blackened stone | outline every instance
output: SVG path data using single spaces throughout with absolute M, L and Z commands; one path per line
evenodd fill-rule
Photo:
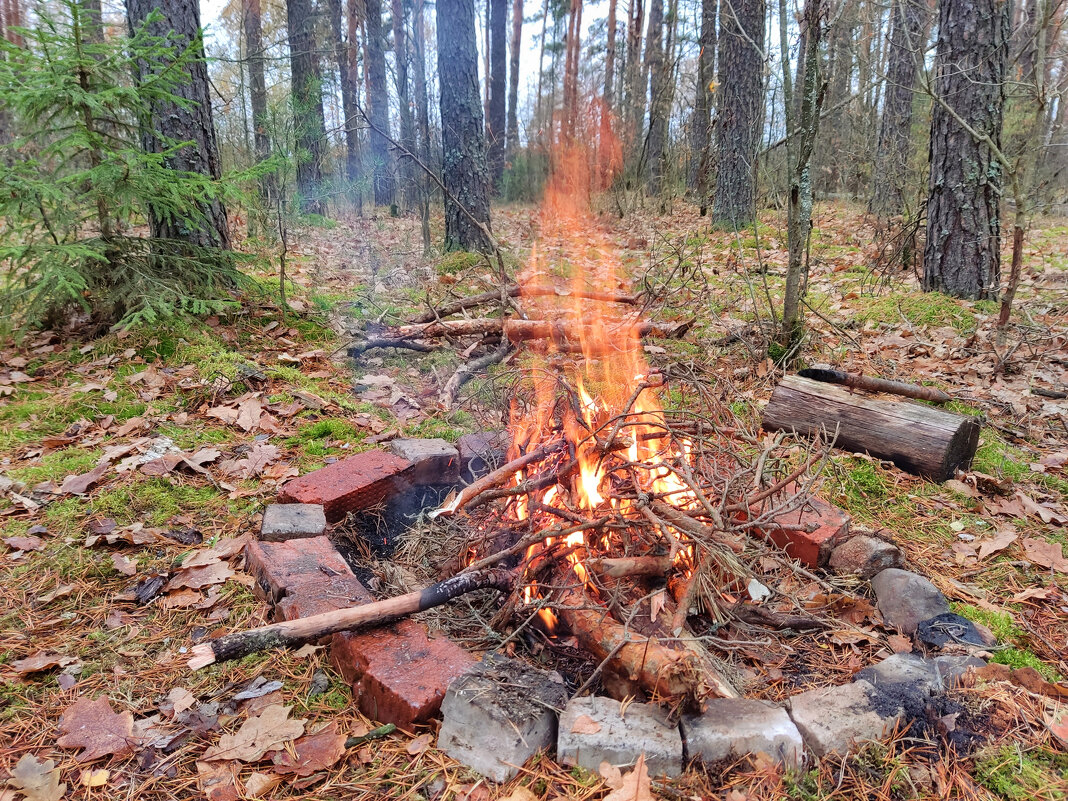
M 957 643 L 982 647 L 989 647 L 997 643 L 984 636 L 973 622 L 959 615 L 947 612 L 920 622 L 917 627 L 916 636 L 921 642 L 930 647 L 940 648 L 952 643 Z

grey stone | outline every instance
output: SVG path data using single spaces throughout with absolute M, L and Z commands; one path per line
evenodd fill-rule
M 474 480 L 502 464 L 506 454 L 508 439 L 504 432 L 487 431 L 463 435 L 457 441 L 456 446 L 459 453 L 461 478 Z
M 945 687 L 951 689 L 960 685 L 962 676 L 971 668 L 979 669 L 987 664 L 985 660 L 974 656 L 953 654 L 955 655 L 941 655 L 934 658 L 933 663 Z
M 800 764 L 803 754 L 803 741 L 800 733 L 786 711 L 778 706 L 757 700 L 724 698 L 715 698 L 706 702 L 707 709 L 702 715 L 684 715 L 680 724 L 688 758 L 700 757 L 706 763 L 765 752 L 786 766 L 795 767 Z
M 807 747 L 818 757 L 833 753 L 844 754 L 858 742 L 870 740 L 880 740 L 887 736 L 904 717 L 904 710 L 901 705 L 878 691 L 868 681 L 860 680 L 849 684 L 812 690 L 795 695 L 789 699 L 790 715 L 800 732 Z
M 567 702 L 567 692 L 563 685 L 550 679 L 549 674 L 508 658 L 489 653 L 482 661 L 453 681 L 447 691 L 441 707 L 443 718 L 438 740 L 439 749 L 493 781 L 505 782 L 517 775 L 521 766 L 540 749 L 550 748 L 556 739 L 558 710 Z
M 890 689 L 895 692 L 904 687 L 914 687 L 922 694 L 930 695 L 943 690 L 941 677 L 933 661 L 912 653 L 896 653 L 878 663 L 863 669 L 856 674 L 854 678 L 866 680 L 879 689 Z
M 856 574 L 864 578 L 868 578 L 885 569 L 902 567 L 904 563 L 903 553 L 897 546 L 876 537 L 859 534 L 835 548 L 831 554 L 829 562 L 830 567 L 840 573 Z
M 926 578 L 906 570 L 892 568 L 881 571 L 870 582 L 877 597 L 878 607 L 885 623 L 906 634 L 914 634 L 920 622 L 949 611 L 949 605 L 942 593 Z
M 678 727 L 669 724 L 661 709 L 653 704 L 630 703 L 621 714 L 621 702 L 605 697 L 585 697 L 572 700 L 561 714 L 557 744 L 557 760 L 564 764 L 581 766 L 595 772 L 604 761 L 621 768 L 633 765 L 643 753 L 649 775 L 676 776 L 682 772 L 683 764 L 682 740 Z
M 455 447 L 442 439 L 401 438 L 392 440 L 388 447 L 393 454 L 410 462 L 411 466 L 405 472 L 405 477 L 416 484 L 449 484 L 459 480 L 459 453 Z
M 267 541 L 281 541 L 319 536 L 323 534 L 327 524 L 323 506 L 318 504 L 271 504 L 266 507 L 261 524 L 260 539 Z

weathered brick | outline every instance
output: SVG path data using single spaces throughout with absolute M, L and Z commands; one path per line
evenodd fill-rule
M 256 580 L 254 591 L 257 596 L 273 604 L 281 600 L 296 585 L 310 580 L 324 581 L 333 576 L 354 576 L 348 564 L 326 536 L 279 542 L 250 541 L 245 549 L 246 567 Z
M 345 632 L 334 635 L 331 647 L 331 660 L 342 676 L 352 685 L 359 709 L 369 717 L 385 723 L 393 723 L 402 727 L 427 720 L 437 713 L 450 683 L 478 661 L 467 652 L 444 637 L 429 638 L 425 626 L 410 620 L 403 620 L 391 625 L 357 633 Z
M 813 495 L 800 509 L 777 516 L 773 522 L 763 529 L 774 543 L 782 548 L 792 557 L 811 567 L 817 567 L 826 564 L 834 548 L 848 538 L 850 518 L 844 511 Z M 809 531 L 794 528 L 788 529 L 780 528 L 775 525 L 810 526 L 814 529 Z
M 443 439 L 399 438 L 389 442 L 389 450 L 395 455 L 409 462 L 411 466 L 406 470 L 404 476 L 414 485 L 425 485 L 451 484 L 459 480 L 459 453 L 455 447 Z
M 373 507 L 392 494 L 407 487 L 407 483 L 401 474 L 411 466 L 410 462 L 390 453 L 375 449 L 339 461 L 289 481 L 281 489 L 277 500 L 283 503 L 322 504 L 328 522 L 341 521 L 347 513 Z
M 358 579 L 353 576 L 344 575 L 327 577 L 320 573 L 318 577 L 310 576 L 289 586 L 284 597 L 276 605 L 278 619 L 288 620 L 335 611 L 372 602 L 373 597 Z
M 323 507 L 317 504 L 269 504 L 264 511 L 261 524 L 260 539 L 268 541 L 280 541 L 318 536 L 324 533 L 326 526 L 326 520 Z
M 461 477 L 465 479 L 479 477 L 503 463 L 507 446 L 507 435 L 503 432 L 478 432 L 461 436 L 455 444 L 459 453 Z

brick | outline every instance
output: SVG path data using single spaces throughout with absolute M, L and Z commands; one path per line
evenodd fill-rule
M 377 505 L 394 493 L 405 489 L 407 485 L 401 474 L 411 466 L 408 461 L 385 451 L 375 449 L 339 461 L 287 482 L 280 491 L 278 500 L 283 503 L 322 504 L 328 522 L 339 522 L 350 512 L 363 510 Z
M 641 755 L 645 755 L 645 763 L 650 775 L 677 776 L 682 772 L 683 749 L 679 728 L 668 723 L 661 709 L 655 704 L 632 703 L 627 706 L 623 715 L 621 702 L 605 697 L 592 696 L 572 699 L 560 716 L 557 749 L 558 762 L 580 766 L 596 772 L 603 760 L 621 768 L 633 765 Z
M 504 656 L 488 653 L 483 660 L 451 683 L 441 707 L 443 721 L 438 740 L 438 749 L 495 782 L 505 782 L 515 777 L 523 765 L 540 750 L 551 748 L 557 738 L 557 714 L 567 701 L 567 691 L 563 684 L 550 678 L 550 674 Z
M 260 539 L 268 541 L 280 541 L 318 536 L 324 533 L 327 523 L 323 507 L 317 504 L 271 504 L 266 507 L 261 524 Z
M 360 711 L 373 719 L 403 727 L 428 720 L 438 712 L 450 683 L 474 665 L 477 659 L 445 637 L 429 638 L 425 626 L 410 620 L 403 620 L 391 625 L 358 633 L 344 632 L 334 635 L 331 645 L 331 660 L 341 674 L 352 686 Z
M 795 695 L 789 699 L 790 715 L 801 734 L 807 747 L 818 757 L 833 753 L 844 754 L 858 742 L 884 739 L 904 718 L 904 710 L 899 702 L 881 694 L 873 685 L 863 679 L 849 684 L 812 690 Z
M 504 432 L 480 432 L 461 436 L 456 443 L 459 454 L 461 478 L 472 479 L 482 476 L 503 463 L 508 445 L 507 437 Z
M 874 537 L 857 534 L 834 548 L 829 559 L 829 564 L 837 573 L 858 575 L 862 578 L 870 578 L 880 571 L 890 568 L 901 568 L 904 563 L 904 555 L 898 547 L 884 540 Z
M 683 715 L 680 725 L 689 759 L 699 757 L 707 764 L 723 760 L 765 753 L 788 767 L 798 767 L 803 755 L 803 743 L 801 735 L 785 710 L 767 702 L 750 699 L 716 698 L 707 701 L 704 713 L 700 715 Z
M 786 551 L 788 555 L 811 567 L 818 567 L 826 564 L 834 548 L 848 538 L 850 518 L 844 511 L 813 495 L 800 509 L 777 516 L 764 530 L 773 542 Z M 775 523 L 783 525 L 795 525 L 814 526 L 812 531 L 776 528 Z
M 370 593 L 356 577 L 345 575 L 328 577 L 321 574 L 317 577 L 308 577 L 289 586 L 284 597 L 276 604 L 278 619 L 288 620 L 320 614 L 369 603 L 374 600 Z
M 459 478 L 459 454 L 457 448 L 442 439 L 400 438 L 389 442 L 389 450 L 395 455 L 409 462 L 411 466 L 405 472 L 405 476 L 413 485 L 434 485 L 455 483 Z
M 277 542 L 250 541 L 245 549 L 246 567 L 256 580 L 254 591 L 257 596 L 273 604 L 278 603 L 295 585 L 310 580 L 324 581 L 331 576 L 353 576 L 348 564 L 327 537 L 321 536 L 301 540 Z

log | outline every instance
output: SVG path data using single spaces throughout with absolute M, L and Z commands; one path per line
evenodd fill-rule
M 502 296 L 513 297 L 548 297 L 575 298 L 634 305 L 641 301 L 641 295 L 587 290 L 563 289 L 546 285 L 521 286 L 513 284 L 506 286 L 503 290 L 495 289 L 477 295 L 460 298 L 428 311 L 414 318 L 413 323 L 432 322 L 470 308 L 501 301 Z
M 940 482 L 953 477 L 957 470 L 969 467 L 977 449 L 980 427 L 976 419 L 913 402 L 884 400 L 858 395 L 837 386 L 797 376 L 787 376 L 776 388 L 764 411 L 763 426 L 766 431 L 793 431 L 808 436 L 819 435 L 844 450 L 868 453 L 874 457 L 891 461 L 902 470 Z
M 512 589 L 517 575 L 516 571 L 492 568 L 487 570 L 459 574 L 424 589 L 381 601 L 282 622 L 234 633 L 194 646 L 188 665 L 194 671 L 217 662 L 242 658 L 250 654 L 269 649 L 299 646 L 338 632 L 379 625 L 404 616 L 439 606 L 459 596 L 476 590 L 490 588 L 506 591 Z
M 692 327 L 693 320 L 674 323 L 656 323 L 647 321 L 623 324 L 609 329 L 573 323 L 565 320 L 558 321 L 491 318 L 475 318 L 471 319 L 437 321 L 424 324 L 403 325 L 396 329 L 394 340 L 422 339 L 455 336 L 483 335 L 496 333 L 502 334 L 513 343 L 541 339 L 548 339 L 560 343 L 572 343 L 584 340 L 615 339 L 626 333 L 633 332 L 638 336 L 649 336 L 665 338 L 680 338 Z
M 946 403 L 952 400 L 952 396 L 936 388 L 841 371 L 827 367 L 816 367 L 798 370 L 799 376 L 827 383 L 837 384 L 856 389 L 899 395 L 905 397 L 940 403 Z

